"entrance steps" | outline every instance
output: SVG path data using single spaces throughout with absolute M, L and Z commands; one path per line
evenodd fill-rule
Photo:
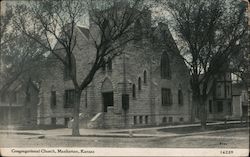
M 98 113 L 88 122 L 87 127 L 88 128 L 101 128 L 103 124 L 102 121 L 103 123 L 103 114 L 104 113 L 100 112 Z

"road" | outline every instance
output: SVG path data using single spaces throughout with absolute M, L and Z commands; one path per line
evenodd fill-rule
M 127 148 L 131 147 L 150 148 L 154 147 L 157 148 L 249 148 L 249 130 L 245 128 L 246 129 L 232 130 L 228 130 L 224 132 L 220 132 L 207 134 L 200 134 L 188 136 L 184 135 L 177 137 L 122 137 L 76 137 L 52 136 L 46 136 L 39 139 L 39 135 L 25 134 L 0 134 L 0 147 L 108 147 Z

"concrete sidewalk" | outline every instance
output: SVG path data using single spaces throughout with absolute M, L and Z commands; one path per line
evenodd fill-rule
M 80 132 L 81 136 L 79 137 L 73 137 L 71 136 L 71 132 L 72 130 L 68 128 L 59 129 L 45 130 L 0 130 L 0 134 L 20 134 L 29 135 L 31 136 L 26 136 L 26 138 L 54 138 L 75 139 L 81 139 L 81 137 L 133 137 L 143 138 L 156 137 L 172 137 L 187 136 L 203 134 L 207 134 L 217 132 L 232 131 L 236 130 L 235 131 L 243 129 L 248 129 L 248 127 L 244 128 L 235 128 L 220 130 L 211 131 L 197 132 L 192 133 L 180 134 L 169 132 L 162 132 L 160 133 L 156 130 L 160 129 L 185 128 L 191 127 L 200 126 L 200 124 L 185 124 L 181 125 L 166 126 L 156 127 L 143 128 L 123 129 L 80 129 Z M 212 123 L 208 123 L 207 125 L 214 125 L 225 124 L 225 122 L 216 122 Z M 226 123 L 229 124 L 240 124 L 240 121 L 230 121 Z M 140 133 L 140 131 L 144 131 L 149 132 L 151 131 L 151 133 Z

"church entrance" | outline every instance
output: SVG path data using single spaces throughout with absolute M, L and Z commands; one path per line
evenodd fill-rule
M 105 81 L 103 82 L 101 90 L 102 94 L 103 111 L 103 112 L 107 112 L 108 108 L 108 106 L 114 106 L 114 101 L 112 100 L 114 100 L 113 96 L 114 98 L 113 89 L 112 83 L 109 79 L 105 79 Z
M 104 107 L 103 112 L 107 112 L 108 105 L 109 106 L 113 106 L 113 92 L 104 92 L 106 93 L 102 93 L 103 101 L 103 103 Z

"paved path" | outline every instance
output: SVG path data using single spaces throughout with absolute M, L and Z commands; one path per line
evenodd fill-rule
M 169 133 L 171 132 L 158 133 L 157 131 L 158 129 L 179 128 L 185 128 L 189 127 L 200 126 L 200 124 L 185 124 L 181 125 L 166 126 L 156 127 L 144 128 L 122 129 L 80 129 L 80 134 L 84 137 L 88 136 L 91 137 L 91 136 L 98 137 L 141 137 L 139 138 L 148 137 L 172 137 L 189 136 L 202 134 L 207 134 L 217 132 L 224 132 L 225 130 L 208 131 L 183 134 Z M 0 130 L 0 134 L 6 133 L 15 134 L 22 134 L 26 135 L 26 138 L 37 138 L 42 136 L 47 137 L 54 138 L 52 137 L 61 138 L 72 138 L 71 133 L 71 129 L 67 128 L 59 128 L 61 129 L 43 130 Z M 208 123 L 207 125 L 215 125 L 224 124 L 224 122 L 216 122 L 212 123 Z M 249 129 L 247 128 L 233 128 L 231 129 L 226 129 L 229 130 L 236 131 L 239 130 Z M 157 130 L 154 132 L 150 133 L 141 133 L 137 131 L 149 131 L 151 130 Z M 226 124 L 231 124 L 240 123 L 240 121 L 230 121 Z

